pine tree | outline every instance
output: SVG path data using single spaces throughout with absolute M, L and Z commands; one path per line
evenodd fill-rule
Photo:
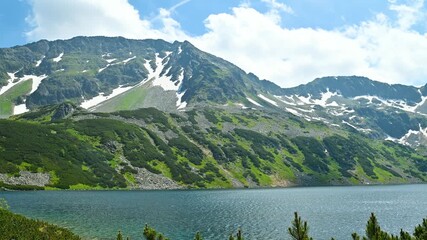
M 351 235 L 353 240 L 360 240 L 360 236 L 356 233 L 354 233 Z
M 381 230 L 375 215 L 373 214 L 375 213 L 371 213 L 371 216 L 369 220 L 368 221 L 366 228 L 366 235 L 369 240 L 379 240 Z
M 203 240 L 202 235 L 201 236 L 200 232 L 197 232 L 195 236 L 194 240 Z
M 291 239 L 296 240 L 313 240 L 308 235 L 309 228 L 306 221 L 302 222 L 301 218 L 299 217 L 297 212 L 295 212 L 294 215 L 294 222 L 293 220 L 292 225 L 289 229 L 288 227 L 288 232 L 291 237 Z
M 237 240 L 244 240 L 241 229 L 239 228 L 236 236 L 237 238 Z
M 229 240 L 235 240 L 232 233 L 231 235 L 230 233 Z
M 146 224 L 143 231 L 143 234 L 146 239 L 147 240 L 156 240 L 157 233 L 154 229 L 150 227 Z
M 123 240 L 123 237 L 121 231 L 119 231 L 117 236 L 117 240 Z
M 423 219 L 423 222 L 415 228 L 415 230 L 414 235 L 416 240 L 423 240 L 427 239 L 427 219 Z
M 409 233 L 404 231 L 401 229 L 400 234 L 400 240 L 411 240 L 413 239 Z

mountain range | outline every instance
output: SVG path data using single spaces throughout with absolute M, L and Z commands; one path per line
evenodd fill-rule
M 131 40 L 123 38 L 91 37 L 77 37 L 69 40 L 41 41 L 17 47 L 0 49 L 0 116 L 8 119 L 0 120 L 0 183 L 9 188 L 29 185 L 40 188 L 135 188 L 240 187 L 271 186 L 424 182 L 427 178 L 427 102 L 427 86 L 417 87 L 384 83 L 357 76 L 321 77 L 307 84 L 291 88 L 282 88 L 267 80 L 261 80 L 252 73 L 247 73 L 231 63 L 198 49 L 188 42 L 168 42 L 161 40 Z

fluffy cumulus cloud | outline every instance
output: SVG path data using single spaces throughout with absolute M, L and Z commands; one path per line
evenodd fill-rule
M 42 39 L 66 39 L 77 36 L 123 36 L 129 38 L 139 39 L 150 38 L 160 38 L 171 41 L 176 39 L 180 40 L 184 38 L 182 31 L 180 29 L 180 24 L 171 18 L 169 10 L 159 9 L 159 16 L 156 20 L 161 22 L 161 27 L 156 29 L 152 27 L 152 22 L 147 20 L 142 20 L 138 11 L 126 0 L 55 0 L 29 0 L 32 7 L 32 12 L 26 19 L 32 30 L 26 33 L 28 40 L 32 41 Z
M 246 5 L 234 8 L 231 14 L 218 14 L 209 16 L 205 22 L 208 32 L 193 41 L 200 47 L 235 63 L 247 71 L 252 71 L 260 77 L 271 80 L 280 85 L 286 87 L 293 86 L 310 81 L 317 77 L 343 75 L 353 75 L 366 76 L 383 82 L 419 85 L 427 83 L 427 69 L 423 66 L 427 59 L 427 35 L 413 30 L 413 26 L 426 20 L 422 10 L 424 2 L 420 0 L 414 0 L 404 4 L 390 3 L 390 9 L 396 13 L 396 17 L 392 18 L 380 13 L 372 19 L 356 25 L 347 26 L 334 30 L 327 30 L 307 28 L 300 28 L 292 29 L 282 26 L 280 15 L 273 11 L 262 13 Z
M 423 0 L 411 0 L 405 1 L 389 0 L 389 10 L 394 13 L 391 17 L 380 12 L 371 19 L 355 25 L 345 26 L 332 30 L 305 28 L 289 28 L 281 22 L 281 14 L 296 14 L 293 9 L 277 0 L 260 0 L 270 8 L 265 13 L 253 8 L 248 4 L 243 4 L 232 9 L 230 13 L 212 14 L 205 19 L 206 34 L 198 36 L 188 36 L 181 28 L 180 24 L 172 18 L 171 12 L 176 9 L 160 9 L 157 18 L 150 20 L 142 20 L 137 10 L 125 0 L 109 0 L 107 5 L 105 0 L 32 0 L 33 11 L 28 20 L 34 28 L 27 33 L 29 40 L 68 38 L 79 35 L 88 35 L 122 36 L 132 38 L 162 38 L 169 41 L 186 39 L 194 43 L 197 47 L 231 61 L 248 72 L 253 72 L 261 78 L 270 79 L 281 86 L 288 87 L 308 82 L 317 77 L 337 75 L 359 75 L 386 82 L 419 85 L 427 83 L 427 69 L 424 65 L 427 61 L 427 34 L 414 30 L 414 26 L 424 23 L 426 19 Z M 162 23 L 153 27 L 153 20 Z M 185 0 L 180 3 L 185 3 L 189 0 Z

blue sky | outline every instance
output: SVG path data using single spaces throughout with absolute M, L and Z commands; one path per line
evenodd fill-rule
M 161 38 L 171 42 L 175 40 L 188 40 L 198 47 L 232 62 L 248 72 L 253 72 L 261 78 L 269 79 L 282 86 L 291 86 L 310 81 L 317 77 L 336 75 L 363 75 L 383 82 L 422 85 L 427 82 L 427 69 L 423 66 L 427 59 L 427 11 L 423 0 L 171 0 L 1 0 L 0 5 L 0 47 L 9 47 L 43 39 L 67 39 L 74 36 L 87 35 L 122 36 L 135 39 L 152 38 Z
M 283 2 L 290 6 L 294 12 L 293 14 L 283 14 L 283 24 L 291 28 L 308 27 L 317 28 L 332 29 L 350 24 L 355 24 L 370 18 L 376 13 L 388 11 L 388 1 L 356 0 L 288 0 Z M 206 30 L 203 22 L 210 14 L 229 13 L 233 7 L 238 6 L 247 1 L 233 0 L 192 0 L 187 2 L 180 0 L 129 0 L 129 3 L 137 9 L 141 18 L 151 20 L 157 16 L 160 8 L 169 9 L 178 4 L 183 2 L 183 5 L 176 8 L 173 12 L 173 16 L 181 25 L 184 31 L 191 35 L 198 35 L 203 34 Z M 27 43 L 32 40 L 26 38 L 25 33 L 32 28 L 25 20 L 27 16 L 31 14 L 31 0 L 2 0 L 0 3 L 0 30 L 2 33 L 0 36 L 0 47 L 9 47 Z M 267 6 L 260 1 L 250 1 L 251 6 L 261 11 L 267 11 Z

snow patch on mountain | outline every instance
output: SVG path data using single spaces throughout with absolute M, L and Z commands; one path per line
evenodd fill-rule
M 111 65 L 109 64 L 107 64 L 107 66 L 98 70 L 98 73 L 102 72 L 104 70 Z
M 44 60 L 45 56 L 42 56 L 42 58 L 36 62 L 36 63 L 35 67 L 39 67 L 43 60 Z
M 60 62 L 61 61 L 64 54 L 64 52 L 62 52 L 58 57 L 51 59 L 55 62 Z
M 32 88 L 29 94 L 31 94 L 37 90 L 43 80 L 49 76 L 45 75 L 37 76 L 31 75 L 23 75 L 25 76 L 21 79 L 24 81 L 27 80 L 32 79 Z
M 13 73 L 9 73 L 8 71 L 7 76 L 8 74 L 9 78 L 7 81 L 7 85 L 4 86 L 0 88 L 0 95 L 1 95 L 14 86 L 20 82 L 18 81 L 14 81 L 18 78 L 14 75 L 18 72 Z
M 106 62 L 111 63 L 117 60 L 116 58 L 111 58 L 113 59 L 104 59 Z
M 154 71 L 148 60 L 145 61 L 144 66 L 148 72 L 147 78 L 144 79 L 139 83 L 133 86 L 128 86 L 126 87 L 120 86 L 112 91 L 111 95 L 104 95 L 104 93 L 101 93 L 97 96 L 91 99 L 84 100 L 80 106 L 86 109 L 93 108 L 93 107 L 102 103 L 109 99 L 113 98 L 145 83 L 150 80 L 153 80 L 153 85 L 156 86 L 156 85 L 160 86 L 165 90 L 173 90 L 177 91 L 181 86 L 184 75 L 183 69 L 178 79 L 175 83 L 180 82 L 176 85 L 170 81 L 170 77 L 160 76 L 166 64 L 162 63 L 165 58 L 169 56 L 168 54 L 164 59 L 158 57 L 159 54 L 156 54 L 156 67 Z M 125 64 L 125 60 L 118 63 L 107 64 L 105 68 L 100 69 L 99 72 L 112 65 L 120 64 L 121 63 Z M 184 108 L 188 104 L 185 102 L 180 102 L 177 108 Z M 130 60 L 137 58 L 134 56 L 126 60 Z M 168 82 L 164 82 L 163 80 L 168 80 Z M 181 100 L 181 98 L 178 99 Z
M 253 104 L 260 107 L 264 107 L 263 106 L 254 100 L 248 97 L 247 96 L 247 100 Z
M 372 104 L 374 99 L 380 101 L 381 101 L 377 96 L 361 95 L 362 96 L 357 96 L 352 99 L 356 100 L 360 100 L 363 99 L 367 100 L 369 104 Z
M 374 131 L 371 129 L 367 129 L 358 127 L 344 120 L 342 120 L 342 123 L 347 125 L 355 129 L 360 132 L 367 133 Z
M 361 100 L 363 99 L 368 101 L 368 104 L 372 104 L 376 103 L 374 101 L 378 103 L 388 107 L 392 107 L 408 112 L 415 113 L 419 113 L 418 108 L 424 105 L 427 101 L 427 96 L 422 96 L 422 92 L 418 89 L 421 99 L 422 100 L 414 105 L 410 105 L 406 102 L 403 100 L 399 99 L 393 100 L 394 99 L 389 99 L 385 100 L 377 96 L 371 96 L 365 95 L 361 96 L 357 96 L 352 99 L 357 100 Z
M 310 100 L 314 103 L 312 104 L 318 105 L 324 107 L 332 106 L 336 107 L 340 106 L 334 101 L 328 104 L 328 100 L 333 97 L 336 96 L 340 96 L 338 93 L 334 92 L 330 92 L 328 87 L 327 92 L 322 92 L 321 94 L 321 98 L 319 99 L 312 99 Z
M 159 86 L 165 90 L 166 91 L 176 91 L 180 90 L 184 76 L 184 71 L 185 70 L 181 69 L 180 74 L 177 80 L 173 81 L 172 80 L 172 76 L 170 73 L 170 68 L 166 69 L 162 75 L 162 73 L 165 67 L 168 63 L 169 57 L 172 52 L 166 52 L 166 56 L 164 58 L 160 58 L 158 53 L 157 55 L 156 53 L 156 58 L 155 62 L 156 66 L 154 72 L 150 72 L 151 77 L 150 75 L 149 79 L 154 78 L 152 84 L 154 86 Z M 167 76 L 167 74 L 170 74 L 170 76 Z
M 246 107 L 244 104 L 240 103 L 236 103 L 237 105 L 241 107 L 241 109 L 249 109 L 249 107 Z
M 296 97 L 297 101 L 297 105 L 308 105 L 312 104 L 311 98 L 313 97 L 309 94 L 308 97 L 303 96 L 299 96 L 297 95 Z
M 312 113 L 316 110 L 312 109 L 309 109 L 309 110 L 302 108 L 298 107 L 298 111 L 300 111 L 308 113 Z
M 98 74 L 99 73 L 103 71 L 107 68 L 114 65 L 124 64 L 124 65 L 128 63 L 130 61 L 137 58 L 135 57 L 137 56 L 134 56 L 132 57 L 119 62 L 114 62 L 118 59 L 115 58 L 111 59 L 103 59 L 109 63 L 103 68 L 101 68 L 98 70 Z
M 423 96 L 420 89 L 418 89 L 418 91 L 419 95 L 420 93 L 421 101 L 413 106 L 408 105 L 406 102 L 402 101 L 395 101 L 394 104 L 395 105 L 402 110 L 409 112 L 413 112 L 414 113 L 418 112 L 417 109 L 425 104 L 427 100 L 427 96 Z
M 178 93 L 177 91 L 176 95 L 178 99 L 176 103 L 176 106 L 178 110 L 185 108 L 187 106 L 187 102 L 186 101 L 182 101 L 182 97 L 184 96 L 185 92 L 185 91 L 181 93 Z
M 291 113 L 296 116 L 302 117 L 306 117 L 304 115 L 300 113 L 296 110 L 291 108 L 287 108 L 286 106 L 285 110 Z
M 104 95 L 104 93 L 101 93 L 97 96 L 91 99 L 85 100 L 80 104 L 81 107 L 87 109 L 88 109 L 97 105 L 105 101 L 121 94 L 133 88 L 132 86 L 125 87 L 121 86 L 119 86 L 119 87 L 113 90 L 111 94 L 107 95 Z
M 273 105 L 278 107 L 278 106 L 277 102 L 274 101 L 268 98 L 261 94 L 258 94 L 258 98 L 259 97 L 265 101 Z
M 18 79 L 15 75 L 17 72 L 13 73 L 6 73 L 8 74 L 10 78 L 7 85 L 2 87 L 0 90 L 0 95 L 4 94 L 7 91 L 16 85 L 24 81 L 26 81 L 32 79 L 32 88 L 29 94 L 30 94 L 37 90 L 38 86 L 40 85 L 41 81 L 47 77 L 46 75 L 37 76 L 33 75 L 24 75 L 24 77 Z
M 24 103 L 19 105 L 14 106 L 13 113 L 13 115 L 16 115 L 24 113 L 30 111 L 26 106 L 26 104 Z
M 296 95 L 286 96 L 274 96 L 282 102 L 288 105 L 294 106 L 311 105 L 316 105 L 324 107 L 339 107 L 340 105 L 335 101 L 331 101 L 331 98 L 338 96 L 342 97 L 341 96 L 341 95 L 335 92 L 331 92 L 328 88 L 326 92 L 322 92 L 320 98 L 318 99 L 313 97 L 313 95 L 309 94 L 307 95 L 309 96 Z
M 296 104 L 292 102 L 289 102 L 292 101 L 294 101 L 294 99 L 288 96 L 280 96 L 274 95 L 275 98 L 284 103 L 288 105 L 295 106 L 296 106 Z M 286 100 L 284 98 L 288 99 L 289 101 Z
M 339 109 L 332 109 L 328 110 L 328 113 L 333 115 L 336 116 L 342 116 L 354 113 L 356 111 L 353 109 L 348 109 L 348 108 L 343 106 Z
M 126 59 L 121 62 L 124 64 L 126 64 L 130 61 L 137 58 L 135 57 L 137 56 L 133 56 L 133 57 Z
M 398 139 L 388 136 L 385 140 L 396 142 L 400 144 L 413 147 L 417 147 L 423 144 L 427 143 L 427 128 L 422 128 L 422 127 L 419 123 L 419 128 L 418 130 L 414 130 L 410 129 L 405 135 Z

